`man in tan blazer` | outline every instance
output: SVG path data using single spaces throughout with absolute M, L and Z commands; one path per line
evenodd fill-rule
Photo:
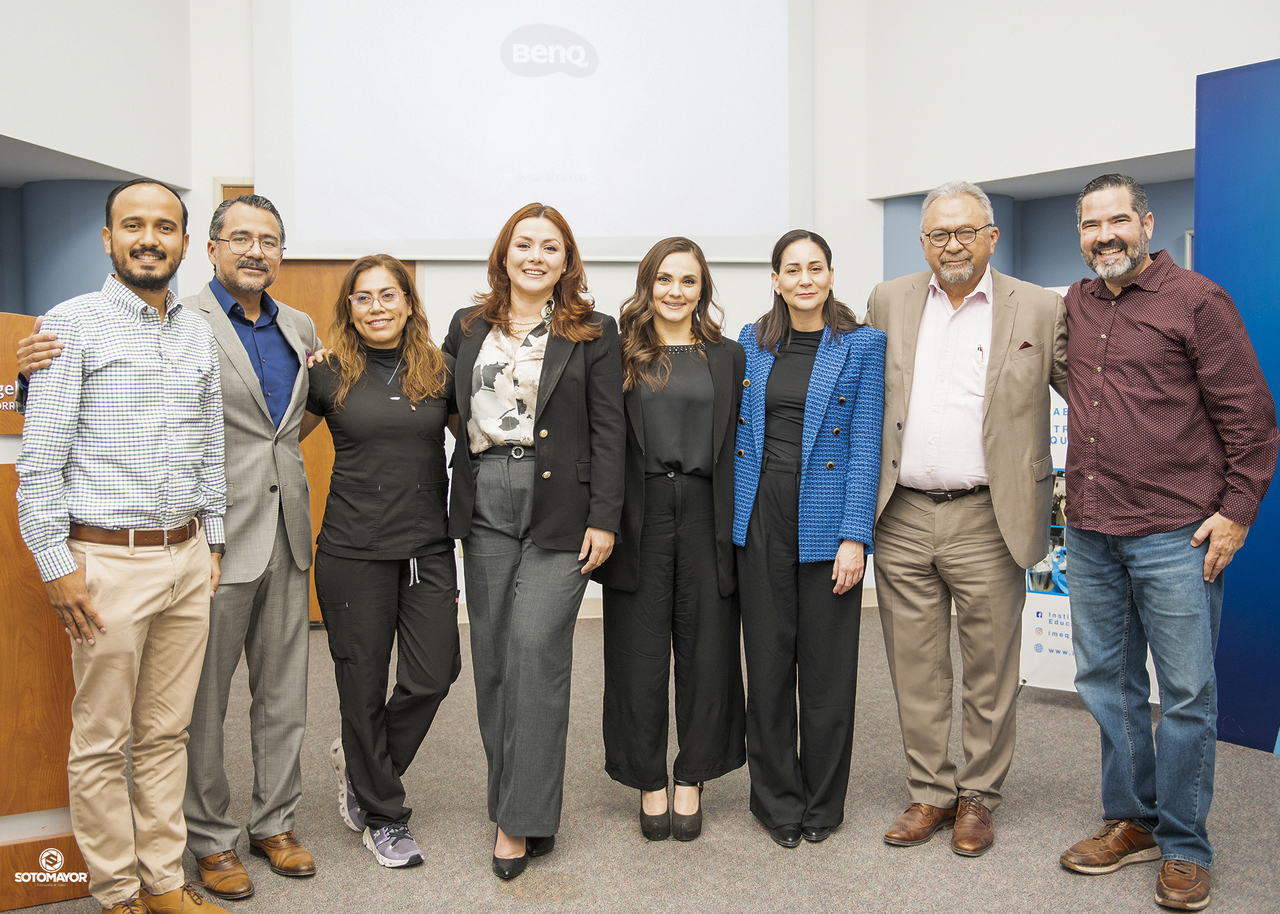
M 1061 296 L 991 270 L 988 263 L 999 237 L 990 201 L 976 185 L 955 181 L 932 190 L 922 205 L 921 245 L 931 270 L 878 284 L 869 298 L 867 320 L 887 334 L 884 425 L 875 532 L 875 584 L 908 765 L 909 809 L 886 831 L 885 842 L 906 846 L 923 844 L 941 827 L 955 826 L 951 849 L 964 856 L 981 856 L 995 840 L 991 817 L 1013 757 L 1025 570 L 1047 554 L 1054 467 L 1050 450 L 1050 385 L 1065 395 L 1065 311 Z M 953 676 L 949 643 L 954 599 L 963 667 L 963 768 L 947 757 L 952 717 Z

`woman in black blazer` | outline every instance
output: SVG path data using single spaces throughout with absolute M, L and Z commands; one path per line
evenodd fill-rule
M 490 290 L 454 316 L 443 350 L 456 358 L 457 421 L 449 532 L 462 540 L 479 724 L 488 762 L 488 811 L 497 828 L 492 866 L 498 878 L 511 879 L 523 872 L 529 858 L 552 850 L 561 812 L 574 625 L 588 577 L 611 552 L 621 513 L 625 427 L 617 327 L 612 317 L 595 314 L 570 226 L 554 208 L 530 203 L 506 221 L 487 262 Z
M 439 706 L 461 671 L 454 544 L 447 531 L 444 435 L 452 395 L 451 360 L 434 345 L 414 284 L 404 265 L 386 254 L 358 259 L 347 273 L 336 301 L 329 359 L 311 367 L 303 436 L 326 420 L 336 448 L 330 490 L 317 546 L 314 581 L 328 636 L 340 702 L 342 734 L 330 749 L 339 777 L 339 813 L 383 867 L 420 865 L 423 857 L 409 830 L 403 775 L 427 734 Z M 388 700 L 387 679 L 393 640 L 398 652 L 395 688 Z
M 620 317 L 627 426 L 626 487 L 620 537 L 611 558 L 595 573 L 604 586 L 604 644 L 605 682 L 603 724 L 607 773 L 619 782 L 641 791 L 640 829 L 648 840 L 695 839 L 702 830 L 701 784 L 745 764 L 744 709 L 732 526 L 734 425 L 740 404 L 745 363 L 743 347 L 721 336 L 709 267 L 697 243 L 675 236 L 656 243 L 639 265 L 635 293 L 623 304 Z M 675 792 L 670 806 L 667 799 L 668 679 L 674 650 L 678 752 L 673 765 Z

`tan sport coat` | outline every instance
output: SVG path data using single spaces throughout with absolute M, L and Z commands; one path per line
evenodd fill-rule
M 1061 295 L 993 271 L 993 304 L 992 333 L 983 412 L 984 449 L 993 505 L 999 529 L 1014 560 L 1028 568 L 1047 555 L 1054 469 L 1050 448 L 1051 386 L 1065 398 L 1067 380 L 1065 306 Z M 902 450 L 902 433 L 911 392 L 918 333 L 933 273 L 926 271 L 877 284 L 868 301 L 867 321 L 887 334 L 881 472 L 876 511 L 877 521 L 897 484 Z
M 278 429 L 274 425 L 249 355 L 208 284 L 195 295 L 182 299 L 182 303 L 209 322 L 219 350 L 226 441 L 227 509 L 225 517 L 225 552 L 221 564 L 223 584 L 252 582 L 262 575 L 272 554 L 278 511 L 281 504 L 293 559 L 301 570 L 312 566 L 312 533 L 309 510 L 309 488 L 299 444 L 299 427 L 306 404 L 308 390 L 307 355 L 320 347 L 311 317 L 278 301 L 277 324 L 298 358 L 300 367 L 291 400 Z

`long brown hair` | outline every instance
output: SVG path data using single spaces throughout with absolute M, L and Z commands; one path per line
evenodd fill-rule
M 654 326 L 654 312 L 653 289 L 657 275 L 666 257 L 675 253 L 691 253 L 697 261 L 701 276 L 701 292 L 692 316 L 691 329 L 695 340 L 701 343 L 718 343 L 721 338 L 720 322 L 723 318 L 723 310 L 714 301 L 714 285 L 704 253 L 696 243 L 687 238 L 677 236 L 664 239 L 653 246 L 639 264 L 635 291 L 621 306 L 619 325 L 625 391 L 633 390 L 643 380 L 653 391 L 666 386 L 672 367 Z
M 757 345 L 761 349 L 777 353 L 779 345 L 784 342 L 789 344 L 792 327 L 789 309 L 781 294 L 774 291 L 772 308 L 756 324 Z M 836 299 L 832 289 L 822 307 L 822 314 L 825 326 L 831 329 L 830 343 L 838 341 L 841 333 L 853 331 L 862 326 L 851 308 Z M 794 229 L 783 235 L 774 246 L 771 261 L 774 274 L 780 271 L 783 255 L 787 247 L 799 240 L 810 240 L 822 250 L 829 269 L 831 268 L 831 248 L 824 238 L 815 232 L 803 229 Z
M 354 383 L 363 375 L 366 365 L 365 344 L 355 328 L 349 299 L 360 275 L 371 269 L 382 267 L 392 275 L 404 296 L 408 309 L 408 316 L 402 332 L 400 347 L 404 361 L 403 369 L 399 375 L 401 392 L 412 402 L 438 396 L 446 389 L 447 365 L 443 353 L 431 340 L 428 322 L 412 277 L 403 263 L 387 254 L 373 254 L 355 260 L 345 276 L 335 302 L 330 334 L 330 348 L 338 363 L 341 382 L 334 404 L 340 407 Z
M 511 312 L 510 279 L 506 270 L 506 257 L 517 223 L 528 218 L 545 218 L 557 228 L 565 243 L 566 267 L 553 292 L 555 307 L 550 326 L 551 333 L 578 343 L 598 338 L 603 334 L 598 322 L 592 320 L 595 302 L 588 296 L 585 272 L 573 234 L 566 220 L 555 208 L 539 203 L 530 203 L 515 212 L 507 221 L 497 237 L 488 260 L 489 292 L 474 295 L 475 306 L 462 319 L 461 328 L 468 336 L 477 318 L 501 327 L 505 333 L 511 334 L 510 318 Z

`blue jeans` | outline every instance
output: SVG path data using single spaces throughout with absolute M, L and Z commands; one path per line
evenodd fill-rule
M 1163 857 L 1189 861 L 1208 868 L 1214 860 L 1205 825 L 1212 797 L 1216 743 L 1217 698 L 1214 659 L 1222 606 L 1223 574 L 1213 584 L 1203 581 L 1203 563 L 1209 542 L 1195 548 L 1189 544 L 1198 522 L 1171 532 L 1141 536 L 1113 536 L 1067 526 L 1066 537 L 1074 651 L 1077 667 L 1076 688 L 1100 726 L 1104 818 L 1129 818 L 1152 830 Z M 1153 744 L 1146 653 L 1150 645 L 1159 683 L 1162 713 Z

